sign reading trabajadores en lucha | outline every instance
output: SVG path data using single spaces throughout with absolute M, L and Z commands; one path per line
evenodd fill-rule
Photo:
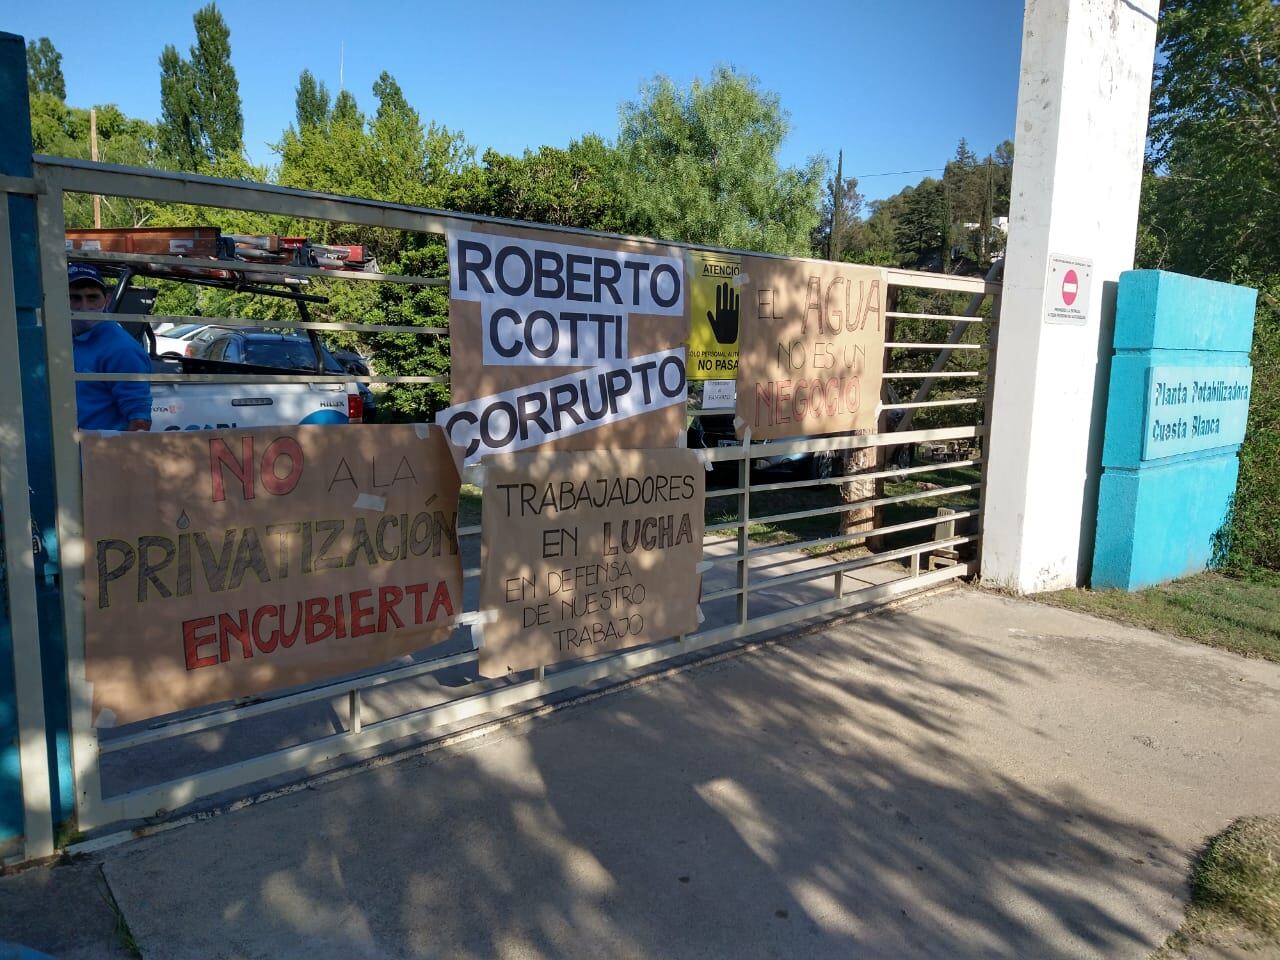
M 491 457 L 485 462 L 480 607 L 486 618 L 479 655 L 481 675 L 493 677 L 557 662 L 616 651 L 694 631 L 698 624 L 706 472 L 695 451 L 682 449 L 626 450 L 561 452 L 531 451 Z

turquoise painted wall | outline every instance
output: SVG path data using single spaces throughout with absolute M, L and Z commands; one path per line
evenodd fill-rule
M 1226 520 L 1238 475 L 1238 449 L 1243 436 L 1250 369 L 1249 360 L 1257 293 L 1253 289 L 1158 271 L 1132 271 L 1122 274 L 1118 285 L 1113 357 L 1110 377 L 1092 581 L 1093 588 L 1138 589 L 1205 570 L 1212 558 L 1215 536 Z M 1186 437 L 1175 443 L 1157 443 L 1152 440 L 1154 422 L 1185 421 Z M 1157 378 L 1173 382 L 1172 401 L 1159 402 L 1152 381 Z M 1228 399 L 1218 396 L 1225 381 Z M 1197 435 L 1197 428 L 1207 423 L 1210 427 Z

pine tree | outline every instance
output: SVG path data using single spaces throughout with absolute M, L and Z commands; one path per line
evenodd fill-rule
M 816 255 L 828 260 L 841 261 L 853 250 L 861 249 L 864 245 L 863 228 L 861 217 L 863 198 L 858 189 L 858 179 L 843 177 L 843 151 L 839 151 L 835 175 L 826 181 L 821 202 L 821 218 L 813 234 L 813 249 Z
M 60 101 L 65 101 L 66 95 L 65 81 L 61 67 L 62 56 L 47 37 L 42 37 L 35 41 L 28 41 L 26 49 L 28 86 L 29 94 L 33 95 L 42 93 L 52 95 Z

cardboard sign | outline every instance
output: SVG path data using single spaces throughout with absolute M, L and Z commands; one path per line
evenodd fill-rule
M 697 566 L 702 556 L 705 469 L 694 451 L 680 450 L 603 450 L 573 453 L 530 452 L 486 458 L 482 526 L 481 613 L 487 617 L 479 661 L 482 675 L 493 676 L 667 639 L 696 629 L 700 584 Z
M 319 680 L 377 664 L 445 639 L 462 607 L 462 574 L 456 534 L 459 479 L 457 462 L 441 428 L 405 425 L 271 427 L 243 430 L 87 435 L 82 442 L 84 479 L 86 666 L 96 724 L 131 722 L 186 708 Z
M 450 259 L 451 406 L 436 416 L 471 464 L 484 455 L 544 446 L 556 449 L 628 448 L 674 446 L 683 428 L 687 392 L 684 345 L 689 335 L 684 257 L 675 247 L 553 232 L 477 226 L 447 230 Z
M 742 294 L 743 325 L 737 381 L 736 409 L 739 438 L 749 424 L 754 440 L 876 429 L 883 371 L 884 323 L 887 284 L 882 269 L 838 263 L 744 256 Z
M 691 322 L 689 347 L 688 374 L 689 380 L 711 380 L 731 378 L 737 369 L 741 321 L 741 287 L 744 282 L 740 256 L 705 252 L 689 253 L 689 294 Z

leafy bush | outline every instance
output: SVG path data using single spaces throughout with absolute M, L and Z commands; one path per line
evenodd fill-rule
M 1232 511 L 1225 565 L 1242 573 L 1256 566 L 1280 571 L 1280 277 L 1260 289 L 1253 348 L 1254 373 L 1246 438 L 1240 453 L 1240 476 Z

